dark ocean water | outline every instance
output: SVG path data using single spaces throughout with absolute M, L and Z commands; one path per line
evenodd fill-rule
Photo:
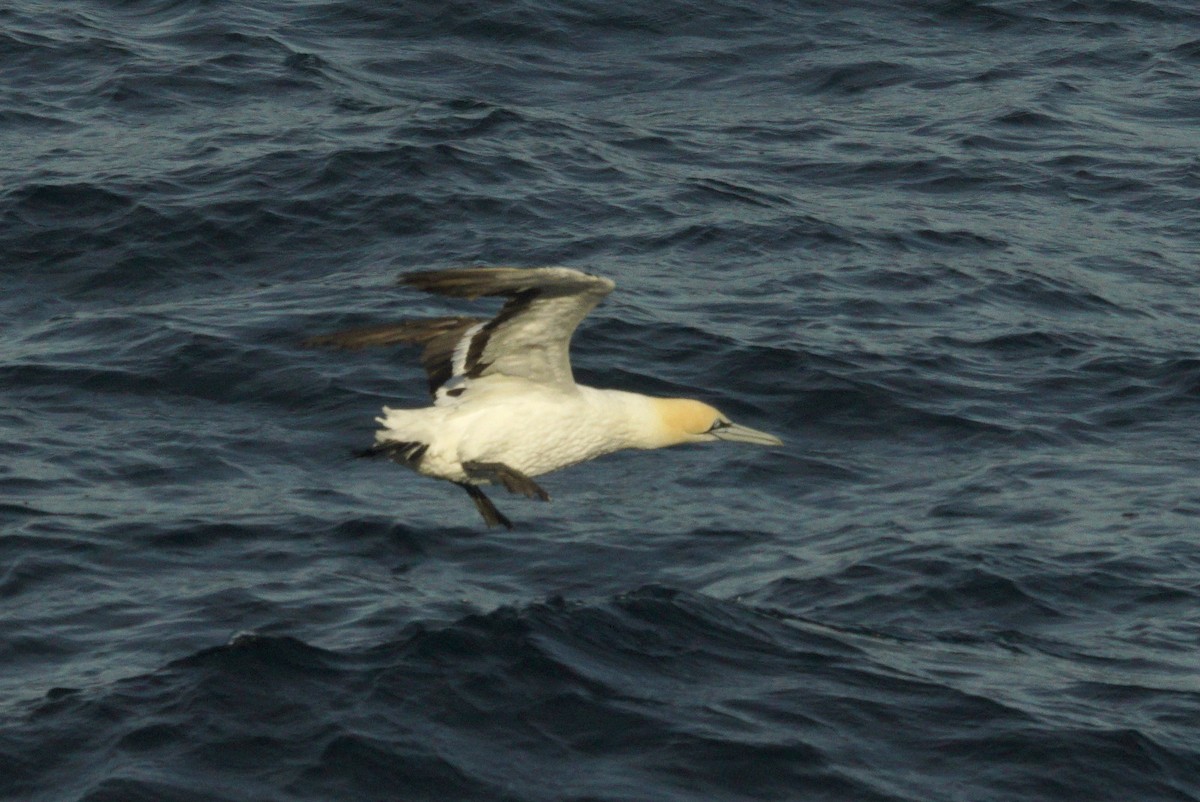
M 1020 800 L 1200 800 L 1200 8 L 1182 0 L 823 2 L 201 2 L 197 0 L 49 3 L 11 0 L 0 12 L 0 799 L 28 801 L 457 800 Z M 698 396 L 787 441 L 783 450 L 730 446 L 617 455 L 544 478 L 551 505 L 492 493 L 518 529 L 487 532 L 459 490 L 349 455 L 369 442 L 380 405 L 424 405 L 424 381 L 412 352 L 323 353 L 298 347 L 313 332 L 462 308 L 393 287 L 400 272 L 470 264 L 569 265 L 615 278 L 619 290 L 583 325 L 573 351 L 580 381 L 649 393 Z

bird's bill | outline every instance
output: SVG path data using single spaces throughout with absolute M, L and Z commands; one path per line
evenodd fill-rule
M 721 440 L 747 443 L 765 446 L 783 446 L 783 441 L 776 436 L 738 424 L 732 424 L 712 433 Z

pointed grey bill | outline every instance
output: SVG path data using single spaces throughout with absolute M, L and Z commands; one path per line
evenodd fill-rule
M 783 441 L 776 436 L 738 424 L 731 424 L 713 432 L 714 436 L 721 440 L 747 443 L 765 446 L 783 446 Z

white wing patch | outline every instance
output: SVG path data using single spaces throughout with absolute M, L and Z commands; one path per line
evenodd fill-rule
M 466 330 L 453 351 L 451 361 L 452 377 L 459 377 L 466 373 L 467 369 L 466 362 L 469 350 L 473 339 L 483 328 L 486 322 L 480 322 Z

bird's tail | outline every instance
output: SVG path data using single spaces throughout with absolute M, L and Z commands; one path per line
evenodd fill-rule
M 358 458 L 372 458 L 385 457 L 395 462 L 415 469 L 420 463 L 428 448 L 428 444 L 409 441 L 387 441 L 378 443 L 355 454 Z

